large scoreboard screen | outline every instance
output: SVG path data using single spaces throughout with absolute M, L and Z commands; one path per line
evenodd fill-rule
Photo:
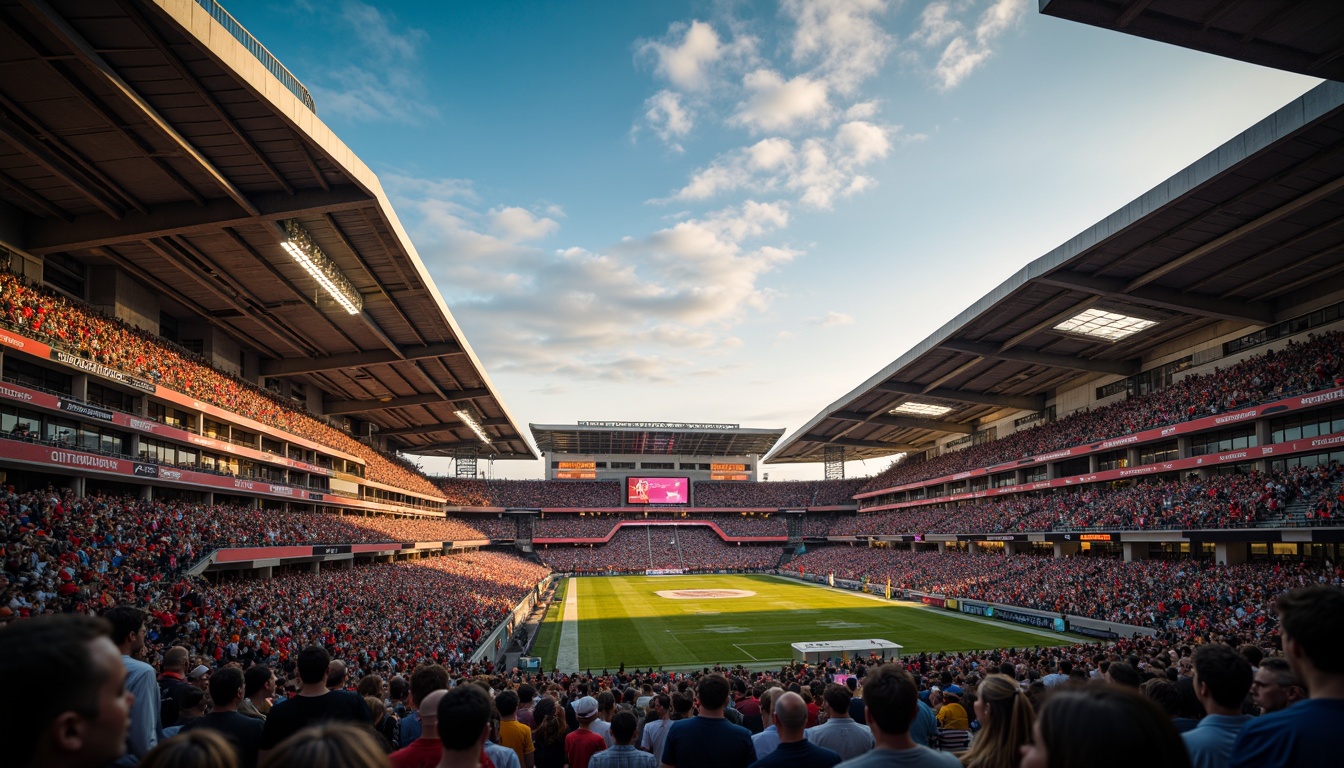
M 688 477 L 627 477 L 627 503 L 632 505 L 659 504 L 689 504 L 689 482 Z
M 745 481 L 750 479 L 747 473 L 747 465 L 740 463 L 733 464 L 729 463 L 713 463 L 711 466 L 711 475 L 710 479 L 714 481 Z
M 596 479 L 596 461 L 558 461 L 556 465 L 555 479 L 591 480 Z

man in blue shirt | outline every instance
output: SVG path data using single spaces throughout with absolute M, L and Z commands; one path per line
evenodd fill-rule
M 1251 717 L 1241 714 L 1241 705 L 1250 689 L 1253 675 L 1249 661 L 1232 647 L 1221 643 L 1196 646 L 1192 657 L 1194 664 L 1194 688 L 1198 699 L 1208 714 L 1193 729 L 1182 734 L 1193 768 L 1222 768 L 1226 765 L 1238 733 Z
M 696 703 L 699 712 L 696 717 L 675 722 L 670 727 L 661 759 L 665 768 L 745 768 L 756 759 L 750 731 L 725 720 L 724 713 L 730 690 L 729 683 L 723 675 L 712 673 L 701 678 L 696 687 Z
M 1312 586 L 1291 591 L 1277 599 L 1282 648 L 1296 677 L 1308 690 L 1310 698 L 1281 711 L 1255 718 L 1242 729 L 1233 747 L 1232 768 L 1286 768 L 1321 765 L 1337 752 L 1339 735 L 1344 726 L 1344 656 L 1338 652 L 1340 640 L 1344 635 L 1344 589 L 1330 586 Z
M 131 715 L 131 726 L 127 734 L 127 753 L 117 761 L 116 765 L 133 766 L 157 745 L 162 726 L 160 712 L 160 697 L 156 671 L 148 664 L 133 658 L 145 648 L 148 612 L 129 605 L 120 605 L 109 610 L 102 616 L 112 627 L 111 640 L 117 645 L 127 674 L 126 687 L 135 697 Z

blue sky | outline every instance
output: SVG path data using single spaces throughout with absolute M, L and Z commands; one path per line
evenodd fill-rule
M 1019 269 L 1315 85 L 1317 81 L 1041 16 L 1033 0 L 698 2 L 284 2 L 232 0 L 225 6 L 312 90 L 320 117 L 377 172 L 443 295 L 515 418 L 523 424 L 599 420 L 717 421 L 794 430 Z M 541 463 L 498 462 L 494 477 L 540 477 Z M 818 465 L 770 466 L 772 479 L 820 478 Z M 887 462 L 851 463 L 849 474 L 873 474 Z

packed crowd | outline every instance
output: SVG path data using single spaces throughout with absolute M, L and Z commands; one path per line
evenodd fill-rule
M 1195 645 L 1170 636 L 1123 638 L 1110 643 L 908 655 L 893 663 L 861 655 L 761 669 L 719 666 L 688 672 L 632 669 L 527 673 L 462 666 L 449 648 L 401 656 L 448 663 L 390 664 L 383 658 L 338 655 L 342 639 L 317 630 L 291 637 L 287 662 L 272 652 L 270 666 L 240 654 L 238 669 L 218 658 L 191 656 L 193 634 L 163 637 L 163 626 L 121 606 L 97 623 L 85 617 L 42 617 L 0 631 L 0 673 L 21 691 L 47 687 L 52 705 L 35 707 L 19 696 L 6 708 L 10 759 L 19 767 L 82 765 L 139 764 L 147 768 L 315 765 L 372 768 L 527 766 L 534 768 L 747 768 L 915 766 L 919 768 L 1182 768 L 1328 765 L 1344 715 L 1344 672 L 1337 663 L 1338 637 L 1344 630 L 1344 589 L 1316 586 L 1270 596 L 1267 627 L 1254 632 L 1211 632 Z M 116 696 L 99 696 L 99 665 L 115 666 Z M 387 669 L 391 677 L 361 675 L 365 668 Z M 344 621 L 336 611 L 324 623 Z
M 601 545 L 561 545 L 543 546 L 537 550 L 543 561 L 558 572 L 601 573 L 617 571 L 643 571 L 647 569 L 723 570 L 772 568 L 779 561 L 780 549 L 774 545 L 756 546 L 725 542 L 708 527 L 680 526 L 663 526 L 624 527 L 615 533 L 610 541 Z
M 1290 342 L 1285 348 L 1248 357 L 1229 367 L 1187 377 L 1147 395 L 1132 397 L 1090 410 L 1075 412 L 1054 422 L 1019 431 L 999 439 L 917 462 L 899 460 L 864 485 L 863 491 L 873 491 L 1036 456 L 1063 449 L 1286 397 L 1295 393 L 1336 386 L 1344 380 L 1344 333 L 1336 331 L 1309 335 L 1305 340 Z
M 296 403 L 286 402 L 236 377 L 212 368 L 206 361 L 154 335 L 40 287 L 31 286 L 12 273 L 0 269 L 0 323 L 21 333 L 121 372 L 138 377 L 280 430 L 359 457 L 364 461 L 367 479 L 412 492 L 439 496 L 439 489 L 410 463 L 399 457 L 386 455 L 300 410 Z
M 1286 471 L 1237 473 L 1173 479 L 1140 481 L 1118 487 L 1101 484 L 1031 496 L 1016 495 L 997 500 L 966 501 L 954 506 L 917 507 L 840 517 L 830 529 L 830 535 L 925 533 L 992 533 L 1088 529 L 1210 529 L 1244 527 L 1266 524 L 1295 525 L 1298 521 L 1320 526 L 1340 520 L 1339 484 L 1344 473 L 1338 461 L 1312 467 L 1294 467 Z M 1307 514 L 1300 520 L 1285 517 L 1291 503 L 1305 501 Z
M 1272 596 L 1295 587 L 1320 583 L 1344 585 L 1344 570 L 1338 565 L 1310 565 L 1302 563 L 1252 563 L 1223 566 L 1207 560 L 1141 560 L 1127 563 L 1113 558 L 914 552 L 876 548 L 831 546 L 811 549 L 787 564 L 788 571 L 884 585 L 889 578 L 893 588 L 999 603 L 1171 631 L 1189 639 L 1216 632 L 1253 632 L 1270 618 L 1267 612 Z
M 854 494 L 868 481 L 864 478 L 843 480 L 756 482 L 700 481 L 693 482 L 693 497 L 695 507 L 743 508 L 771 508 L 852 505 Z
M 577 509 L 621 507 L 623 503 L 622 488 L 618 481 L 572 481 L 518 480 L 454 478 L 439 478 L 439 491 L 448 498 L 448 505 L 466 507 L 538 508 L 572 508 Z
M 0 591 L 0 605 L 15 610 L 41 610 L 51 605 L 82 605 L 105 608 L 142 584 L 173 577 L 215 548 L 307 544 L 340 544 L 415 541 L 464 541 L 485 539 L 483 532 L 459 519 L 336 515 L 108 496 L 78 497 L 68 491 L 47 490 L 20 494 L 10 489 L 0 492 L 0 557 L 8 581 Z

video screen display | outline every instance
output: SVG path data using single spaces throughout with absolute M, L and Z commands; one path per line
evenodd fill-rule
M 627 504 L 688 504 L 690 483 L 688 477 L 627 477 Z

